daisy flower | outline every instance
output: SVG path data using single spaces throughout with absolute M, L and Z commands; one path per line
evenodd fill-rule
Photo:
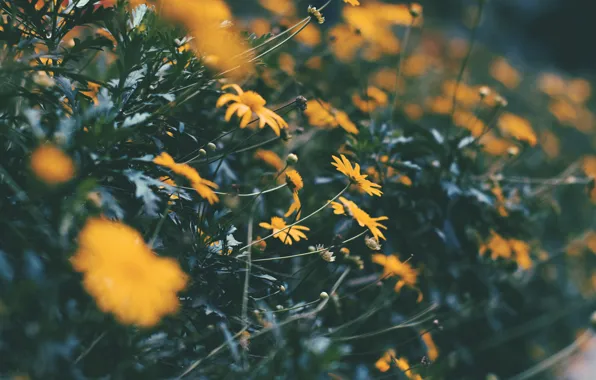
M 259 128 L 263 128 L 268 124 L 278 137 L 280 134 L 280 130 L 289 126 L 282 117 L 278 115 L 273 111 L 265 107 L 266 101 L 257 93 L 253 91 L 244 91 L 236 84 L 230 84 L 222 87 L 222 89 L 233 88 L 237 94 L 228 93 L 221 95 L 216 104 L 217 107 L 221 107 L 231 102 L 226 111 L 225 120 L 228 122 L 235 113 L 241 119 L 240 128 L 244 128 L 248 125 L 252 118 L 255 113 L 259 120 Z
M 369 229 L 373 236 L 378 242 L 379 238 L 386 239 L 380 229 L 387 229 L 387 227 L 378 222 L 385 220 L 389 220 L 387 216 L 383 216 L 375 218 L 372 217 L 367 213 L 361 209 L 353 202 L 341 196 L 339 198 L 340 202 L 331 202 L 331 206 L 334 210 L 334 214 L 341 215 L 348 215 L 358 222 L 359 225 L 363 227 L 365 226 Z
M 178 292 L 185 288 L 188 279 L 175 259 L 158 257 L 143 240 L 142 235 L 134 229 L 122 223 L 98 218 L 90 218 L 85 224 L 78 237 L 79 248 L 71 259 L 74 269 L 83 274 L 83 285 L 86 290 L 95 300 L 99 309 L 104 312 L 113 314 L 118 321 L 124 324 L 132 324 L 144 327 L 154 326 L 166 315 L 176 312 L 179 306 Z
M 295 212 L 297 212 L 296 218 L 299 219 L 301 214 L 300 210 L 301 208 L 301 203 L 297 192 L 303 188 L 303 182 L 302 178 L 299 173 L 295 170 L 291 169 L 286 172 L 286 182 L 292 193 L 293 198 L 293 202 L 288 210 L 284 216 L 288 217 Z
M 354 183 L 369 195 L 382 196 L 381 186 L 372 182 L 367 179 L 368 175 L 360 173 L 360 165 L 356 163 L 353 168 L 349 160 L 344 156 L 346 155 L 341 154 L 341 159 L 335 156 L 332 156 L 333 160 L 332 165 L 336 167 L 337 170 L 345 175 Z
M 259 224 L 260 227 L 274 231 L 273 232 L 273 237 L 277 238 L 287 245 L 292 245 L 294 241 L 298 241 L 302 239 L 308 240 L 306 236 L 303 231 L 307 231 L 311 230 L 307 227 L 298 225 L 294 225 L 288 228 L 285 222 L 282 218 L 278 217 L 271 217 L 271 223 L 263 222 Z
M 219 199 L 212 189 L 217 189 L 218 185 L 211 181 L 202 178 L 199 174 L 196 169 L 186 164 L 176 163 L 172 157 L 167 152 L 162 152 L 161 154 L 153 159 L 153 162 L 158 165 L 169 168 L 173 172 L 186 178 L 190 181 L 192 187 L 196 190 L 199 195 L 205 199 L 211 204 L 213 204 L 219 201 Z

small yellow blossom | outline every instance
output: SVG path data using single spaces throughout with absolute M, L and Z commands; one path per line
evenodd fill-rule
M 145 327 L 154 326 L 166 315 L 176 312 L 179 306 L 179 301 L 176 293 L 182 290 L 186 285 L 188 279 L 174 259 L 158 257 L 144 241 L 140 233 L 134 229 L 122 223 L 98 218 L 90 218 L 80 232 L 78 240 L 79 246 L 77 251 L 71 259 L 72 264 L 76 271 L 83 273 L 83 286 L 94 298 L 101 311 L 114 314 L 117 320 L 124 324 L 133 324 Z
M 255 113 L 259 120 L 259 128 L 264 128 L 265 125 L 269 125 L 278 137 L 280 134 L 280 129 L 287 128 L 288 126 L 284 119 L 271 110 L 265 107 L 266 101 L 257 93 L 253 91 L 243 91 L 237 84 L 223 85 L 223 89 L 231 87 L 237 92 L 237 95 L 228 93 L 221 95 L 216 104 L 217 107 L 221 107 L 229 102 L 233 102 L 227 109 L 224 120 L 229 121 L 235 113 L 241 119 L 240 128 L 244 128 L 248 125 Z
M 261 160 L 278 171 L 283 168 L 284 164 L 281 158 L 275 152 L 268 150 L 261 149 L 257 149 L 254 155 L 256 158 Z
M 360 3 L 359 0 L 344 0 L 344 2 L 349 4 L 353 6 L 357 6 L 361 4 Z
M 303 188 L 303 182 L 302 178 L 299 173 L 295 170 L 291 169 L 286 172 L 286 182 L 292 193 L 293 198 L 293 202 L 288 210 L 284 216 L 288 217 L 295 212 L 297 212 L 296 218 L 299 219 L 301 214 L 301 203 L 297 192 Z
M 351 121 L 346 113 L 331 107 L 331 105 L 321 100 L 316 99 L 307 101 L 307 107 L 304 113 L 308 118 L 311 125 L 322 128 L 335 128 L 339 126 L 348 132 L 354 134 L 358 134 L 359 132 L 355 124 Z
M 439 352 L 430 332 L 424 332 L 426 333 L 422 333 L 421 337 L 427 348 L 427 355 L 429 359 L 433 362 L 438 358 L 439 354 Z
M 32 154 L 30 161 L 31 169 L 36 176 L 47 184 L 54 185 L 67 182 L 73 178 L 75 174 L 75 166 L 71 158 L 60 149 L 53 145 L 48 144 L 39 146 Z
M 384 269 L 383 273 L 383 277 L 386 278 L 397 276 L 399 279 L 395 286 L 395 291 L 399 292 L 404 285 L 414 288 L 417 283 L 418 271 L 412 268 L 409 263 L 400 261 L 396 255 L 372 254 L 372 261 L 377 264 L 382 265 Z M 421 297 L 420 293 L 419 297 Z
M 386 106 L 388 103 L 388 97 L 386 93 L 374 86 L 369 86 L 364 97 L 360 96 L 360 94 L 355 94 L 352 96 L 352 100 L 355 106 L 363 112 L 367 113 L 372 112 L 378 108 Z
M 358 222 L 359 225 L 363 227 L 366 226 L 377 241 L 380 238 L 385 240 L 385 237 L 380 229 L 387 229 L 387 227 L 378 222 L 385 220 L 389 220 L 387 216 L 383 216 L 374 218 L 360 208 L 353 202 L 341 196 L 339 198 L 340 202 L 331 202 L 330 206 L 334 209 L 334 214 L 343 215 L 348 215 Z
M 380 196 L 382 195 L 381 186 L 366 179 L 368 175 L 360 173 L 360 165 L 356 163 L 353 168 L 349 160 L 344 156 L 346 155 L 340 154 L 341 159 L 335 156 L 332 156 L 333 160 L 332 165 L 336 167 L 336 169 L 348 177 L 350 181 L 356 184 L 369 195 Z
M 375 366 L 380 372 L 386 372 L 391 368 L 391 364 L 395 359 L 395 351 L 392 349 L 388 349 L 381 358 L 376 361 Z
M 155 164 L 166 167 L 173 171 L 173 172 L 186 178 L 190 181 L 192 187 L 196 190 L 199 195 L 205 199 L 211 204 L 213 204 L 219 201 L 218 196 L 214 193 L 213 189 L 217 189 L 219 187 L 214 182 L 204 179 L 200 176 L 196 169 L 186 164 L 176 163 L 172 157 L 167 152 L 162 152 L 159 156 L 155 157 L 153 161 Z
M 526 119 L 511 113 L 505 113 L 500 116 L 498 123 L 499 127 L 503 133 L 508 134 L 521 141 L 525 141 L 531 146 L 535 146 L 537 142 L 537 137 L 534 131 L 531 126 L 530 122 Z
M 288 227 L 283 219 L 279 217 L 271 217 L 271 223 L 262 222 L 258 225 L 263 228 L 268 229 L 273 231 L 273 237 L 277 238 L 287 245 L 292 245 L 294 241 L 298 242 L 302 239 L 308 240 L 306 236 L 303 231 L 307 231 L 311 230 L 307 227 L 298 225 L 293 225 L 292 227 Z

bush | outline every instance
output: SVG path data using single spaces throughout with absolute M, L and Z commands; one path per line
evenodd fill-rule
M 593 257 L 583 253 L 596 251 L 590 195 L 595 200 L 594 173 L 593 142 L 583 138 L 579 110 L 588 116 L 586 82 L 537 75 L 545 94 L 522 82 L 515 68 L 483 47 L 422 31 L 422 7 L 363 1 L 338 1 L 343 19 L 323 25 L 327 5 L 296 10 L 292 2 L 259 0 L 274 21 L 265 20 L 255 3 L 230 1 L 244 17 L 232 25 L 230 8 L 222 0 L 182 1 L 12 1 L 0 4 L 2 52 L 0 198 L 0 375 L 4 378 L 221 378 L 232 377 L 365 379 L 382 377 L 468 379 L 515 375 L 570 342 L 593 306 Z M 558 123 L 575 125 L 581 130 L 533 128 L 525 97 L 549 104 Z M 476 74 L 465 62 L 492 62 L 490 74 Z M 555 83 L 563 83 L 572 101 L 563 101 Z M 573 269 L 575 284 L 562 274 Z M 506 87 L 517 91 L 506 99 Z M 446 53 L 432 47 L 451 46 Z

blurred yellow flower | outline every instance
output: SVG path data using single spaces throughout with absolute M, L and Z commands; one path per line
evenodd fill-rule
M 187 278 L 174 259 L 159 257 L 146 245 L 140 233 L 125 224 L 98 218 L 90 218 L 85 224 L 78 237 L 79 248 L 71 259 L 74 270 L 83 273 L 83 286 L 94 298 L 100 310 L 114 315 L 119 322 L 147 327 L 156 325 L 163 316 L 177 312 L 179 301 L 176 294 L 186 286 Z
M 253 91 L 244 91 L 236 84 L 224 85 L 222 89 L 232 88 L 236 91 L 237 95 L 228 93 L 221 95 L 217 101 L 216 106 L 221 107 L 230 102 L 233 102 L 227 109 L 224 120 L 229 121 L 234 114 L 241 118 L 240 128 L 245 128 L 251 120 L 253 114 L 256 114 L 259 120 L 259 128 L 264 128 L 265 125 L 269 125 L 276 135 L 280 137 L 280 130 L 289 126 L 283 118 L 278 115 L 273 111 L 265 107 L 266 101 L 257 93 Z
M 254 157 L 261 160 L 278 171 L 284 167 L 284 164 L 282 160 L 275 152 L 268 150 L 261 149 L 257 149 L 254 155 Z
M 396 255 L 372 254 L 372 262 L 383 266 L 383 278 L 387 278 L 395 276 L 399 277 L 399 279 L 395 286 L 395 291 L 399 292 L 403 286 L 407 286 L 415 288 L 417 283 L 418 271 L 414 269 L 406 262 L 400 261 Z M 420 293 L 419 297 L 421 297 Z
M 218 185 L 211 181 L 202 178 L 195 168 L 183 163 L 176 163 L 172 157 L 167 152 L 163 152 L 158 156 L 157 156 L 152 160 L 155 164 L 166 167 L 173 171 L 173 172 L 186 178 L 190 181 L 192 187 L 196 190 L 199 195 L 205 199 L 211 204 L 213 204 L 219 201 L 218 196 L 214 193 L 212 189 L 217 189 Z
M 381 358 L 376 361 L 375 366 L 380 372 L 386 372 L 391 368 L 391 364 L 395 359 L 396 352 L 392 349 L 388 349 Z
M 297 192 L 303 188 L 303 182 L 302 178 L 299 173 L 295 170 L 291 169 L 286 172 L 286 182 L 292 193 L 293 198 L 293 202 L 288 210 L 283 216 L 288 217 L 295 212 L 297 212 L 296 218 L 299 219 L 301 215 L 301 203 Z
M 361 34 L 356 32 L 354 28 L 346 24 L 339 24 L 331 28 L 329 34 L 331 38 L 330 49 L 338 60 L 345 63 L 352 61 L 358 51 L 363 45 L 365 41 Z
M 30 165 L 33 172 L 38 178 L 48 184 L 53 185 L 59 184 L 67 182 L 73 178 L 75 174 L 75 166 L 71 158 L 60 149 L 54 145 L 46 144 L 38 147 L 32 154 L 30 160 Z
M 506 112 L 499 117 L 498 124 L 501 131 L 506 134 L 512 136 L 518 140 L 527 142 L 531 146 L 535 146 L 537 142 L 537 137 L 529 121 L 526 119 L 514 114 Z
M 295 15 L 296 11 L 294 4 L 292 0 L 259 0 L 260 5 L 264 8 L 273 13 L 282 16 L 290 16 Z
M 357 163 L 355 163 L 354 168 L 351 163 L 345 156 L 346 155 L 340 154 L 341 159 L 335 156 L 332 156 L 333 160 L 332 165 L 340 172 L 348 177 L 350 181 L 356 184 L 369 195 L 378 196 L 382 196 L 381 185 L 372 182 L 367 179 L 368 175 L 360 173 L 360 165 Z
M 507 259 L 511 258 L 512 253 L 511 248 L 506 239 L 494 231 L 491 230 L 491 234 L 488 242 L 480 246 L 479 252 L 482 257 L 486 252 L 486 251 L 490 250 L 492 259 L 495 260 L 500 257 L 501 258 Z
M 335 128 L 339 126 L 348 132 L 354 134 L 358 134 L 359 132 L 356 126 L 349 118 L 345 112 L 333 108 L 330 104 L 318 99 L 316 99 L 307 101 L 307 107 L 304 113 L 308 118 L 310 124 L 314 126 L 324 128 L 326 127 Z
M 302 239 L 308 240 L 306 236 L 303 231 L 309 231 L 310 229 L 305 226 L 295 225 L 288 228 L 285 222 L 282 218 L 278 217 L 271 217 L 271 223 L 262 222 L 258 225 L 263 228 L 268 229 L 273 231 L 273 237 L 277 238 L 287 245 L 292 245 L 294 241 L 298 242 Z
M 362 227 L 366 226 L 375 238 L 378 242 L 379 238 L 386 240 L 380 229 L 387 229 L 387 227 L 378 222 L 390 219 L 386 216 L 383 216 L 374 218 L 360 208 L 353 202 L 340 195 L 339 200 L 341 202 L 331 202 L 330 204 L 336 215 L 347 215 L 352 217 Z
M 360 4 L 358 0 L 344 0 L 344 2 L 349 4 L 353 6 L 357 6 L 360 5 Z
M 438 349 L 434 341 L 430 332 L 424 332 L 420 335 L 427 348 L 427 354 L 429 359 L 433 362 L 438 358 L 439 354 Z
M 517 87 L 521 80 L 521 75 L 518 70 L 511 66 L 505 58 L 499 57 L 493 61 L 490 67 L 490 75 L 494 78 L 500 82 L 509 89 L 513 89 Z
M 369 86 L 366 90 L 365 96 L 363 97 L 358 93 L 353 94 L 352 100 L 355 106 L 363 112 L 368 113 L 373 111 L 380 107 L 385 107 L 388 103 L 388 97 L 386 93 L 374 86 Z
M 202 56 L 206 58 L 205 62 L 209 65 L 214 66 L 219 70 L 230 71 L 231 76 L 239 76 L 252 71 L 253 65 L 250 61 L 252 55 L 247 53 L 247 48 L 243 39 L 234 29 L 231 23 L 232 15 L 231 10 L 223 0 L 156 0 L 158 12 L 167 19 L 175 23 L 180 23 L 186 27 L 194 38 L 192 42 L 194 49 Z

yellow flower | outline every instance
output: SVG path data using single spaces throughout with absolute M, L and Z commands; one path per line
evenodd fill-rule
M 439 355 L 438 349 L 434 341 L 430 332 L 426 332 L 421 335 L 422 339 L 425 344 L 427 348 L 427 354 L 429 359 L 433 362 L 436 360 Z
M 286 171 L 286 181 L 289 187 L 293 192 L 297 192 L 303 188 L 303 181 L 301 175 L 295 170 L 291 169 L 291 170 Z
M 491 250 L 491 259 L 495 260 L 500 257 L 506 259 L 511 258 L 512 253 L 511 248 L 506 239 L 494 231 L 491 230 L 491 236 L 489 239 L 488 243 L 484 244 L 480 247 L 480 255 L 484 255 L 487 250 Z
M 530 248 L 529 244 L 523 241 L 514 239 L 510 239 L 509 242 L 513 252 L 515 253 L 515 260 L 519 267 L 524 270 L 530 269 L 532 266 L 532 261 L 530 256 L 530 252 L 531 248 Z
M 405 358 L 395 358 L 394 361 L 397 367 L 401 371 L 405 374 L 408 379 L 415 380 L 422 380 L 421 376 L 412 372 L 411 367 L 407 359 Z
M 296 10 L 292 0 L 259 0 L 260 5 L 271 12 L 281 16 L 290 16 L 296 14 Z
M 490 67 L 490 75 L 494 78 L 500 82 L 509 89 L 513 89 L 517 87 L 521 80 L 521 75 L 518 70 L 511 66 L 505 58 L 499 57 L 493 61 Z
M 330 104 L 318 99 L 307 101 L 307 107 L 304 113 L 308 118 L 311 125 L 322 128 L 336 128 L 338 125 L 348 132 L 354 134 L 358 134 L 359 132 L 355 124 L 351 121 L 346 113 L 342 111 L 332 108 Z
M 263 228 L 273 230 L 273 237 L 277 238 L 283 242 L 284 244 L 291 245 L 293 244 L 293 240 L 297 242 L 302 239 L 308 240 L 306 236 L 302 231 L 307 231 L 311 230 L 308 227 L 297 225 L 288 228 L 285 222 L 282 218 L 278 217 L 271 217 L 271 223 L 262 222 L 258 225 Z
M 287 128 L 288 126 L 284 119 L 269 109 L 265 107 L 266 101 L 257 93 L 253 91 L 248 91 L 244 92 L 238 85 L 234 84 L 223 86 L 224 89 L 231 87 L 237 92 L 237 95 L 227 93 L 222 95 L 217 101 L 216 106 L 220 107 L 230 102 L 234 103 L 229 105 L 226 112 L 225 119 L 228 122 L 235 113 L 241 120 L 240 127 L 245 128 L 251 120 L 253 113 L 257 115 L 259 119 L 259 128 L 264 128 L 265 125 L 269 125 L 278 137 L 280 134 L 280 129 Z
M 388 349 L 381 358 L 376 361 L 375 366 L 380 372 L 386 372 L 391 368 L 391 364 L 395 359 L 395 351 L 392 349 Z
M 101 311 L 114 314 L 117 320 L 124 324 L 133 324 L 145 327 L 154 326 L 166 315 L 176 312 L 180 304 L 176 294 L 186 286 L 187 278 L 174 259 L 158 257 L 145 243 L 140 233 L 125 224 L 98 218 L 91 218 L 86 223 L 78 237 L 79 248 L 71 259 L 72 265 L 76 271 L 83 273 L 83 286 L 94 298 Z
M 158 12 L 172 22 L 181 24 L 186 27 L 194 38 L 192 42 L 194 49 L 204 57 L 208 58 L 206 63 L 221 70 L 233 70 L 230 74 L 240 76 L 252 71 L 253 66 L 250 62 L 251 54 L 244 54 L 247 49 L 241 36 L 230 26 L 222 22 L 232 20 L 232 14 L 227 4 L 221 0 L 156 0 Z
M 71 158 L 60 149 L 53 145 L 46 144 L 48 145 L 42 145 L 35 149 L 31 156 L 30 165 L 33 172 L 38 178 L 48 184 L 53 185 L 59 184 L 67 182 L 73 178 L 75 174 L 75 166 Z
M 365 178 L 369 176 L 368 175 L 360 173 L 360 166 L 356 163 L 353 168 L 352 165 L 345 155 L 341 154 L 341 159 L 335 156 L 331 156 L 335 162 L 332 162 L 332 165 L 336 167 L 336 169 L 348 177 L 350 181 L 356 184 L 369 195 L 380 196 L 382 195 L 381 186 L 370 181 Z
M 380 229 L 387 229 L 387 227 L 379 223 L 379 221 L 388 220 L 388 217 L 384 216 L 374 218 L 360 208 L 353 202 L 345 198 L 340 196 L 339 199 L 341 203 L 337 202 L 331 202 L 331 206 L 334 210 L 334 214 L 343 215 L 348 215 L 358 222 L 359 225 L 363 227 L 365 226 L 369 229 L 373 236 L 378 241 L 380 237 L 385 240 L 384 236 Z
M 386 106 L 388 103 L 388 97 L 386 93 L 374 86 L 369 86 L 366 91 L 366 95 L 364 99 L 357 93 L 352 96 L 352 100 L 355 106 L 363 112 L 368 113 L 373 111 L 380 107 Z
M 268 150 L 261 149 L 257 149 L 254 155 L 254 157 L 261 160 L 278 171 L 283 168 L 284 164 L 281 158 L 275 152 Z
M 303 188 L 303 181 L 301 176 L 297 171 L 292 169 L 286 172 L 286 182 L 292 193 L 293 198 L 293 202 L 288 210 L 284 216 L 288 217 L 295 212 L 298 212 L 296 218 L 299 219 L 301 214 L 301 203 L 297 192 Z
M 357 6 L 360 5 L 360 4 L 358 0 L 344 0 L 344 2 L 349 4 L 353 6 Z
M 214 182 L 204 179 L 200 176 L 196 169 L 193 168 L 187 164 L 176 163 L 172 157 L 167 152 L 162 152 L 160 155 L 154 158 L 153 162 L 158 165 L 166 167 L 173 171 L 173 172 L 186 178 L 190 181 L 192 187 L 196 190 L 199 195 L 205 199 L 211 204 L 213 204 L 219 201 L 218 196 L 214 193 L 212 189 L 216 189 L 219 187 Z
M 503 133 L 508 134 L 521 141 L 525 141 L 531 146 L 535 146 L 537 142 L 537 138 L 535 133 L 531 126 L 530 122 L 526 119 L 516 115 L 509 113 L 505 113 L 500 116 L 498 123 L 499 127 Z
M 399 277 L 399 279 L 395 286 L 395 291 L 399 292 L 404 285 L 411 287 L 415 287 L 417 282 L 418 271 L 414 269 L 406 262 L 401 262 L 396 255 L 372 254 L 372 261 L 377 264 L 384 266 L 383 277 L 387 278 L 395 276 Z

